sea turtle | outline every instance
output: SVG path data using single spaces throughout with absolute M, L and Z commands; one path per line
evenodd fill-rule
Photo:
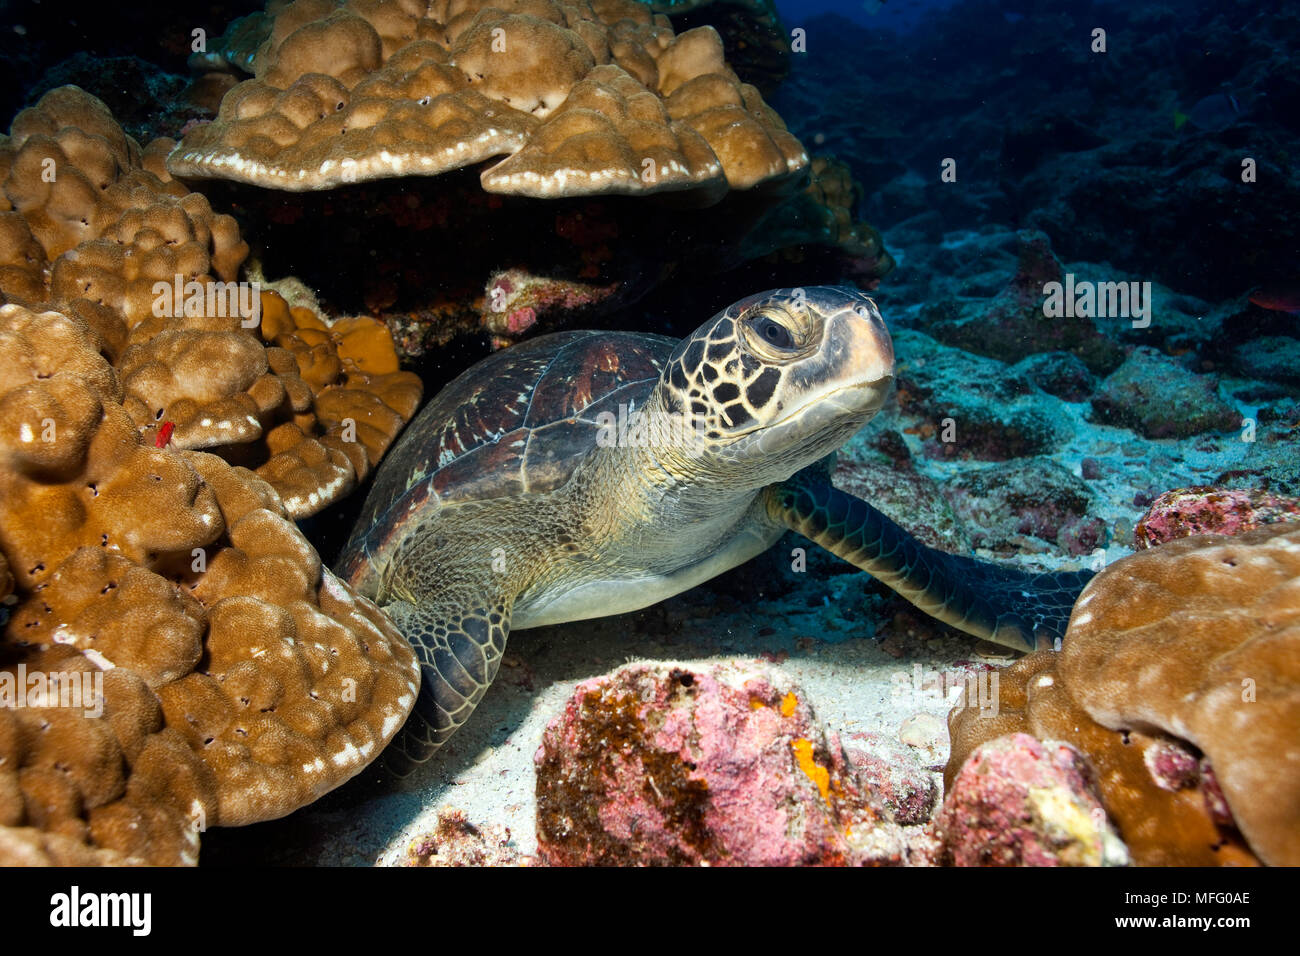
M 885 582 L 925 612 L 975 635 L 1026 651 L 1058 640 L 1087 573 L 1033 574 L 927 548 L 869 504 L 832 487 L 826 459 L 880 409 L 894 378 L 893 345 L 875 303 L 860 291 L 818 287 L 772 290 L 736 302 L 680 342 L 655 334 L 568 331 L 534 338 L 486 358 L 448 385 L 418 415 L 380 469 L 339 565 L 342 576 L 385 609 L 422 659 L 422 686 L 414 714 L 387 760 L 397 770 L 428 758 L 467 720 L 498 671 L 509 631 L 634 611 L 675 595 L 755 557 L 791 528 Z

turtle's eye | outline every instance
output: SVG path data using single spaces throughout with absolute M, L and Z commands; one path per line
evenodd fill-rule
M 793 336 L 788 329 L 767 315 L 761 315 L 754 320 L 753 325 L 754 330 L 762 340 L 776 348 L 786 350 L 792 350 L 796 348 Z

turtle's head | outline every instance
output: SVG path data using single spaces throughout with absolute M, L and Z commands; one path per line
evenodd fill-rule
M 837 449 L 869 420 L 882 405 L 893 379 L 894 362 L 891 338 L 873 301 L 860 292 L 834 286 L 770 290 L 733 304 L 680 343 L 663 371 L 658 389 L 665 412 L 685 418 L 695 439 L 694 472 L 740 485 L 756 487 L 783 479 Z

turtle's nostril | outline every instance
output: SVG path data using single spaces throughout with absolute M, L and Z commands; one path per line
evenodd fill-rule
M 858 317 L 870 322 L 883 324 L 883 320 L 877 308 L 870 302 L 865 302 L 855 306 L 853 310 Z

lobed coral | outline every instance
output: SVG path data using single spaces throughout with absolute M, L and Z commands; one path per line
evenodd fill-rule
M 181 841 L 176 827 L 241 824 L 285 815 L 354 775 L 369 762 L 400 727 L 414 702 L 419 672 L 408 645 L 379 611 L 332 576 L 286 514 L 278 493 L 263 480 L 208 453 L 157 448 L 143 439 L 120 400 L 124 391 L 117 374 L 97 350 L 93 332 L 73 317 L 0 306 L 0 454 L 0 547 L 12 569 L 17 595 L 0 643 L 0 676 L 39 672 L 61 676 L 89 668 L 104 675 L 104 721 L 78 722 L 60 703 L 16 690 L 17 736 L 0 758 L 0 770 L 22 781 L 53 761 L 60 776 L 58 814 L 41 810 L 47 791 L 25 791 L 18 811 L 13 785 L 6 825 L 38 827 L 134 857 L 139 846 L 98 832 L 96 812 L 127 795 L 128 801 L 157 796 L 150 811 L 169 826 L 165 837 L 141 833 L 152 862 L 192 862 L 194 847 L 166 850 Z M 168 774 L 187 773 L 203 785 L 200 797 L 158 781 L 152 769 L 136 783 L 136 763 L 162 746 L 196 756 L 198 763 L 167 757 Z M 65 351 L 56 366 L 30 361 L 36 342 L 56 343 Z M 105 766 L 123 786 L 86 789 Z
M 720 37 L 711 26 L 675 35 L 669 20 L 633 0 L 523 0 L 453 3 L 447 0 L 298 0 L 237 24 L 202 66 L 250 65 L 254 75 L 226 94 L 215 122 L 192 129 L 167 159 L 173 176 L 226 179 L 283 190 L 323 190 L 349 183 L 408 175 L 432 176 L 506 155 L 480 174 L 484 190 L 539 197 L 694 190 L 708 197 L 801 173 L 809 163 L 806 153 L 754 87 L 740 82 L 726 64 Z
M 7 865 L 176 865 L 197 863 L 200 825 L 217 813 L 217 787 L 213 774 L 176 730 L 165 726 L 158 700 L 142 676 L 126 668 L 101 669 L 86 655 L 60 644 L 20 650 L 7 642 L 0 644 L 0 686 L 6 706 L 0 706 L 0 861 Z M 28 701 L 26 706 L 12 706 L 11 699 Z
M 143 151 L 123 133 L 101 102 L 73 87 L 61 87 L 15 118 L 10 137 L 0 143 L 0 296 L 35 309 L 54 308 L 84 324 L 118 374 L 124 393 L 117 397 L 146 440 L 155 441 L 167 426 L 167 442 L 176 448 L 214 451 L 272 481 L 294 518 L 315 513 L 350 490 L 377 461 L 418 405 L 421 385 L 413 375 L 399 371 L 390 336 L 380 322 L 357 318 L 329 326 L 303 306 L 291 311 L 278 294 L 235 282 L 248 250 L 232 217 L 214 214 L 206 199 L 171 180 L 160 165 L 157 143 Z M 49 373 L 62 364 L 65 342 L 32 327 L 25 360 Z
M 953 748 L 947 772 L 949 782 L 974 748 L 991 738 L 1023 730 L 1041 739 L 1066 741 L 1086 754 L 1096 770 L 1103 801 L 1137 862 L 1148 865 L 1209 865 L 1255 861 L 1294 866 L 1300 859 L 1300 757 L 1293 747 L 1300 725 L 1300 526 L 1287 522 L 1228 538 L 1194 537 L 1177 540 L 1119 561 L 1091 580 L 1075 607 L 1061 653 L 1031 654 L 1003 672 L 1000 713 L 990 718 L 965 705 L 954 710 L 949 719 Z
M 236 278 L 246 250 L 232 221 L 167 177 L 154 146 L 142 151 L 113 121 L 101 103 L 76 88 L 60 88 L 20 115 L 0 147 L 0 259 L 0 470 L 0 579 L 7 610 L 0 625 L 0 858 L 7 862 L 195 863 L 199 830 L 281 817 L 355 775 L 395 736 L 413 704 L 420 677 L 410 647 L 377 609 L 332 576 L 291 520 L 336 498 L 327 465 L 346 487 L 375 462 L 419 401 L 419 381 L 399 370 L 387 330 L 368 318 L 328 324 L 270 292 L 261 294 L 260 329 L 243 314 L 213 308 L 203 290 Z M 201 290 L 180 309 L 158 309 L 154 282 Z M 245 456 L 265 477 L 226 461 Z

